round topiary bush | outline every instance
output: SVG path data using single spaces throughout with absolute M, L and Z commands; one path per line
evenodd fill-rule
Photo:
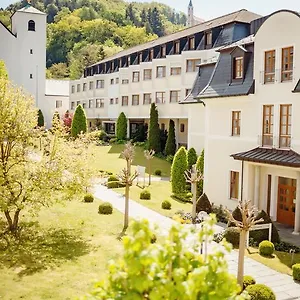
M 293 275 L 293 279 L 297 281 L 300 281 L 300 264 L 298 263 L 299 264 L 294 264 L 292 267 Z
M 246 290 L 247 291 L 249 295 L 251 300 L 276 300 L 276 297 L 274 293 L 270 288 L 265 285 L 261 284 L 255 284 L 247 287 Z
M 209 214 L 212 212 L 212 206 L 206 194 L 205 193 L 201 195 L 197 202 L 196 207 L 196 212 L 199 213 L 200 211 L 204 211 Z
M 112 205 L 108 202 L 105 202 L 99 205 L 99 209 L 98 210 L 99 214 L 108 215 L 113 213 L 113 209 Z
M 94 196 L 91 194 L 86 194 L 84 197 L 84 202 L 87 203 L 92 203 L 94 200 Z
M 243 279 L 243 290 L 247 288 L 248 286 L 256 284 L 256 283 L 255 279 L 251 276 L 247 275 L 245 275 Z
M 114 175 L 111 175 L 109 176 L 107 181 L 110 182 L 119 181 L 119 180 L 118 176 Z
M 110 189 L 119 188 L 120 186 L 120 182 L 118 181 L 111 181 L 107 183 L 107 188 Z
M 155 175 L 160 176 L 161 176 L 162 172 L 162 171 L 158 169 L 156 170 L 155 171 Z
M 239 245 L 240 233 L 238 229 L 239 228 L 233 227 L 228 227 L 224 232 L 224 237 L 227 241 L 233 245 L 233 247 L 238 247 Z
M 268 241 L 262 241 L 259 245 L 259 254 L 263 256 L 272 256 L 274 252 L 275 248 L 274 249 L 274 244 L 272 242 Z
M 170 210 L 171 208 L 171 202 L 167 200 L 166 200 L 164 202 L 163 200 L 161 207 L 163 208 L 161 209 Z
M 150 200 L 151 198 L 151 193 L 147 190 L 145 190 L 141 192 L 140 195 L 140 199 L 143 200 Z

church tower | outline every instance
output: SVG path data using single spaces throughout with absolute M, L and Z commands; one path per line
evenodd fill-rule
M 188 8 L 187 26 L 187 27 L 191 27 L 195 25 L 194 18 L 194 9 L 193 7 L 192 0 L 190 0 Z

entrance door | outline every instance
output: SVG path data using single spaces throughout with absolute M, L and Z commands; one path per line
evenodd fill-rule
M 277 221 L 280 223 L 288 225 L 294 226 L 295 218 L 295 206 L 294 199 L 296 199 L 296 180 L 288 178 L 279 177 L 278 192 L 278 196 L 277 217 Z

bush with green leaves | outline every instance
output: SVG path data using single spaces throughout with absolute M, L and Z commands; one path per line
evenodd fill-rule
M 166 159 L 167 162 L 172 163 L 174 159 L 174 155 L 168 155 Z
M 87 203 L 92 203 L 94 201 L 94 197 L 93 194 L 89 194 L 91 193 L 87 194 L 84 196 L 84 202 Z
M 176 153 L 172 164 L 171 171 L 171 175 L 172 193 L 177 194 L 185 193 L 186 191 L 186 183 L 185 172 L 187 169 L 187 153 L 185 148 L 181 147 Z
M 119 177 L 116 175 L 110 175 L 107 180 L 108 182 L 119 181 Z
M 228 217 L 226 212 L 223 206 L 221 205 L 218 206 L 214 204 L 212 204 L 212 213 L 216 215 L 217 221 L 222 223 L 227 224 L 228 222 Z
M 110 204 L 112 203 L 106 202 L 103 203 L 99 205 L 98 213 L 101 214 L 105 215 L 109 215 L 113 213 L 113 206 Z
M 38 121 L 37 123 L 38 127 L 43 127 L 45 125 L 44 122 L 44 117 L 42 112 L 40 108 L 38 111 Z
M 155 170 L 154 174 L 155 172 L 155 175 L 160 176 L 162 175 L 162 171 L 160 169 L 156 169 L 158 170 Z
M 160 135 L 160 130 L 158 120 L 158 111 L 156 106 L 155 103 L 153 103 L 151 104 L 150 115 L 149 129 L 148 136 L 148 144 L 149 150 L 154 150 L 157 154 L 161 152 Z
M 275 248 L 274 249 L 274 244 L 271 242 L 266 240 L 261 242 L 260 241 L 259 248 L 259 254 L 263 256 L 272 256 L 274 252 Z
M 173 194 L 171 195 L 171 199 L 172 198 L 177 201 L 187 203 L 192 202 L 192 193 L 188 192 L 189 193 L 183 192 L 185 193 Z
M 196 212 L 199 213 L 200 211 L 204 211 L 208 214 L 210 214 L 212 211 L 212 206 L 206 194 L 205 193 L 200 196 L 201 197 L 197 200 L 196 207 Z
M 141 192 L 140 195 L 140 199 L 143 200 L 149 200 L 151 199 L 151 195 L 150 191 L 146 190 L 145 190 Z
M 248 286 L 256 284 L 256 282 L 254 278 L 253 277 L 249 275 L 245 275 L 243 279 L 243 289 L 246 289 Z
M 71 128 L 71 133 L 72 137 L 76 138 L 79 134 L 88 132 L 87 131 L 87 121 L 85 112 L 81 104 L 79 104 L 76 109 L 73 118 Z
M 127 139 L 127 119 L 125 114 L 123 113 L 125 112 L 121 112 L 117 120 L 116 136 L 117 140 L 121 140 L 123 141 Z
M 176 152 L 176 146 L 175 129 L 175 124 L 173 120 L 170 120 L 169 122 L 169 126 L 168 137 L 166 143 L 165 149 L 165 153 L 169 158 L 169 156 L 173 158 Z M 172 162 L 171 160 L 170 162 Z
M 168 200 L 164 200 L 162 203 L 161 207 L 163 208 L 161 209 L 170 210 L 171 209 L 171 205 L 172 206 L 170 201 Z
M 197 162 L 197 154 L 195 149 L 194 148 L 190 148 L 188 151 L 187 155 L 188 163 L 188 169 L 190 170 L 194 164 L 195 165 Z
M 197 171 L 201 173 L 204 177 L 204 150 L 203 150 L 198 158 L 196 163 L 196 167 Z M 200 180 L 197 185 L 197 197 L 200 197 L 203 193 L 203 180 Z
M 120 181 L 109 181 L 111 182 L 107 182 L 107 188 L 109 189 L 113 189 L 122 187 L 122 185 Z
M 91 294 L 94 299 L 162 299 L 175 300 L 212 299 L 225 299 L 240 300 L 245 299 L 243 294 L 239 295 L 240 288 L 234 276 L 229 273 L 226 259 L 224 255 L 230 251 L 228 244 L 216 248 L 204 258 L 197 252 L 204 240 L 211 242 L 215 219 L 209 219 L 201 229 L 201 234 L 195 235 L 194 243 L 186 248 L 186 238 L 192 234 L 192 228 L 184 228 L 178 224 L 170 229 L 169 234 L 162 239 L 152 243 L 153 233 L 147 220 L 132 223 L 131 234 L 123 238 L 124 250 L 118 260 L 109 262 L 107 278 L 97 284 Z M 173 269 L 170 274 L 170 265 Z
M 270 288 L 265 285 L 261 284 L 255 284 L 247 287 L 246 290 L 247 291 L 249 295 L 251 300 L 276 300 L 276 297 L 274 293 Z
M 239 245 L 240 235 L 240 231 L 235 227 L 229 227 L 225 229 L 223 237 L 225 238 L 227 242 L 231 243 L 233 246 L 234 247 L 238 247 Z
M 300 263 L 296 264 L 295 263 L 292 267 L 292 269 L 293 279 L 297 281 L 300 281 Z

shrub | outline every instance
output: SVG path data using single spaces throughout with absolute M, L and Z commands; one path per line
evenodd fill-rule
M 155 175 L 160 176 L 161 176 L 162 172 L 162 171 L 158 169 L 159 170 L 155 170 Z
M 186 191 L 186 180 L 184 174 L 184 173 L 187 169 L 187 155 L 185 147 L 181 147 L 177 152 L 175 155 L 172 165 L 171 170 L 172 191 L 174 194 L 178 194 L 183 193 Z
M 226 229 L 224 233 L 224 237 L 227 241 L 233 245 L 233 247 L 238 247 L 239 245 L 240 233 L 238 229 L 239 228 L 234 227 L 230 227 Z
M 107 182 L 108 180 L 108 182 L 119 181 L 119 178 L 115 175 L 110 175 L 108 178 Z
M 217 221 L 223 223 L 227 224 L 228 222 L 228 218 L 226 213 L 225 210 L 222 205 L 218 206 L 217 206 L 213 204 L 212 205 L 212 213 L 216 215 Z
M 175 124 L 173 120 L 170 120 L 169 122 L 169 126 L 168 137 L 166 143 L 165 149 L 165 153 L 169 158 L 170 156 L 169 160 L 172 156 L 172 161 L 176 151 L 176 146 L 175 129 Z M 172 162 L 171 160 L 170 162 Z
M 237 207 L 232 211 L 232 215 L 234 219 L 238 221 L 242 221 L 242 215 L 240 210 L 239 207 Z M 228 227 L 235 227 L 235 224 L 234 223 L 229 221 L 228 223 Z
M 203 175 L 204 175 L 204 150 L 203 150 L 197 160 L 196 167 L 197 170 Z M 197 197 L 200 197 L 203 193 L 203 180 L 201 180 L 197 185 Z
M 293 275 L 293 279 L 297 281 L 300 281 L 300 264 L 298 263 L 299 264 L 294 264 L 292 267 Z
M 191 202 L 192 194 L 190 193 L 180 193 L 178 194 L 172 194 L 171 197 L 172 198 L 177 201 L 182 202 Z
M 38 121 L 37 123 L 38 127 L 43 127 L 44 125 L 44 117 L 42 112 L 40 108 L 38 111 Z
M 125 112 L 121 112 L 117 120 L 116 136 L 117 140 L 126 140 L 127 136 L 127 119 L 124 113 Z
M 107 188 L 110 189 L 118 188 L 122 187 L 122 183 L 121 185 L 120 181 L 111 181 L 107 183 Z
M 212 211 L 212 206 L 206 194 L 205 193 L 201 195 L 197 202 L 196 207 L 196 212 L 199 213 L 200 211 L 204 211 L 208 213 L 209 215 Z
M 150 115 L 149 130 L 148 139 L 148 143 L 149 149 L 153 149 L 156 153 L 160 153 L 161 152 L 160 137 L 160 130 L 158 122 L 158 111 L 156 106 L 155 103 L 153 103 L 151 104 Z
M 84 197 L 84 202 L 87 203 L 92 203 L 94 200 L 94 196 L 91 194 L 86 194 Z
M 300 253 L 300 247 L 294 245 L 290 243 L 283 241 L 278 242 L 280 243 L 275 243 L 274 246 L 276 251 L 286 252 L 289 253 L 292 248 L 295 252 L 296 253 Z
M 168 155 L 166 159 L 167 162 L 172 163 L 174 158 L 174 156 L 172 155 Z
M 108 215 L 113 213 L 113 209 L 112 205 L 108 202 L 105 202 L 101 204 L 100 203 L 98 211 L 100 215 L 101 214 Z
M 161 209 L 170 210 L 171 208 L 171 202 L 167 200 L 166 200 L 164 202 L 163 200 L 161 207 L 163 208 Z
M 265 285 L 261 284 L 255 284 L 247 287 L 246 290 L 248 293 L 251 299 L 252 300 L 276 300 L 276 296 L 275 295 L 271 289 Z
M 87 121 L 85 112 L 81 104 L 79 104 L 76 109 L 74 115 L 72 122 L 71 131 L 72 138 L 73 137 L 77 137 L 81 132 L 86 133 L 87 131 Z
M 141 192 L 140 195 L 140 199 L 143 200 L 150 200 L 151 198 L 151 193 L 147 190 L 145 190 Z
M 193 165 L 197 163 L 197 154 L 195 149 L 194 148 L 190 148 L 188 151 L 187 155 L 188 163 L 188 169 L 191 169 Z
M 255 279 L 251 276 L 247 275 L 245 275 L 243 279 L 243 289 L 246 289 L 248 286 L 256 284 L 256 283 Z
M 109 144 L 113 145 L 111 144 L 116 144 L 118 142 L 117 138 L 110 138 L 109 143 Z
M 275 248 L 274 250 L 274 244 L 271 242 L 266 240 L 261 242 L 260 241 L 259 247 L 259 251 L 260 255 L 265 256 L 272 256 L 274 252 Z

